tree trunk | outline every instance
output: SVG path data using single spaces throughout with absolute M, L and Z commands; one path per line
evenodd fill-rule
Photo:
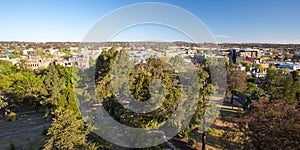
M 234 95 L 234 91 L 231 91 L 231 104 L 233 104 Z
M 205 149 L 206 145 L 206 131 L 203 131 L 202 136 L 202 150 L 205 150 L 206 148 Z
M 202 132 L 203 130 L 202 137 L 202 150 L 205 150 L 206 148 L 205 149 L 206 145 L 206 129 L 205 131 L 206 119 L 204 115 L 203 119 L 203 123 Z

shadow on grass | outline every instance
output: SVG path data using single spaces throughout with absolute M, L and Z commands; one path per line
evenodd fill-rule
M 227 126 L 219 126 L 214 124 L 210 127 L 218 130 L 220 130 L 232 132 L 233 132 L 235 131 L 231 128 Z
M 208 135 L 207 138 L 207 145 L 208 145 L 216 149 L 238 149 L 238 145 L 236 143 L 228 141 L 226 141 L 220 138 L 212 136 L 213 135 Z
M 174 143 L 174 145 L 177 149 L 186 150 L 196 150 L 196 148 L 194 148 L 187 143 L 175 137 L 170 140 L 170 141 L 173 145 Z

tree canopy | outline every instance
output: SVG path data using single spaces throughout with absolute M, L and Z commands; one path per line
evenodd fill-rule
M 298 108 L 294 105 L 289 104 L 285 101 L 281 100 L 277 100 L 272 102 L 267 99 L 261 99 L 258 101 L 254 101 L 250 110 L 247 111 L 240 119 L 240 124 L 239 128 L 245 133 L 245 137 L 249 137 L 248 143 L 252 143 L 255 148 L 260 149 L 295 149 L 299 148 L 300 138 L 300 113 Z M 243 138 L 246 140 L 248 138 Z
M 232 97 L 231 98 L 231 103 L 233 103 L 233 98 L 234 94 L 238 92 L 242 92 L 246 90 L 247 84 L 247 79 L 246 81 L 247 76 L 246 72 L 237 68 L 233 68 L 229 67 L 227 73 L 227 81 L 228 89 L 231 93 Z

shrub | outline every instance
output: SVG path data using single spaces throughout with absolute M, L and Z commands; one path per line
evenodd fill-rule
M 16 116 L 17 115 L 13 112 L 10 112 L 9 116 L 8 114 L 8 119 L 9 121 L 13 121 L 17 119 Z
M 178 135 L 181 139 L 188 138 L 188 133 L 186 131 L 182 131 L 178 133 Z
M 194 146 L 198 143 L 197 142 L 195 139 L 191 138 L 189 138 L 188 143 L 189 144 L 193 146 Z
M 47 135 L 48 131 L 49 127 L 48 129 L 45 125 L 43 128 L 42 134 L 45 135 Z

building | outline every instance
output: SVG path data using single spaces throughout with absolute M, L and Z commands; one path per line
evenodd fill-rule
M 9 56 L 5 55 L 0 55 L 0 60 L 9 60 Z
M 300 61 L 300 52 L 296 52 L 298 53 L 294 54 L 292 60 L 295 61 Z
M 261 58 L 262 54 L 262 52 L 260 50 L 256 49 L 240 49 L 238 53 L 238 56 L 241 57 L 256 58 Z
M 287 69 L 291 69 L 289 70 L 294 71 L 299 70 L 300 72 L 300 63 L 290 62 L 268 62 L 269 66 L 275 66 L 278 70 L 286 68 Z
M 34 69 L 39 69 L 48 67 L 49 65 L 53 60 L 51 58 L 47 58 L 43 59 L 39 56 L 35 56 L 27 55 L 26 56 L 22 56 L 21 59 L 21 60 L 25 60 L 25 64 L 27 68 Z
M 246 62 L 253 64 L 255 60 L 260 60 L 261 57 L 262 59 L 262 54 L 263 54 L 261 50 L 257 49 L 252 49 L 248 48 L 244 49 L 235 48 L 233 49 L 229 49 L 230 53 L 229 55 L 228 53 L 229 60 L 235 64 L 239 63 Z M 222 51 L 225 52 L 227 51 Z

